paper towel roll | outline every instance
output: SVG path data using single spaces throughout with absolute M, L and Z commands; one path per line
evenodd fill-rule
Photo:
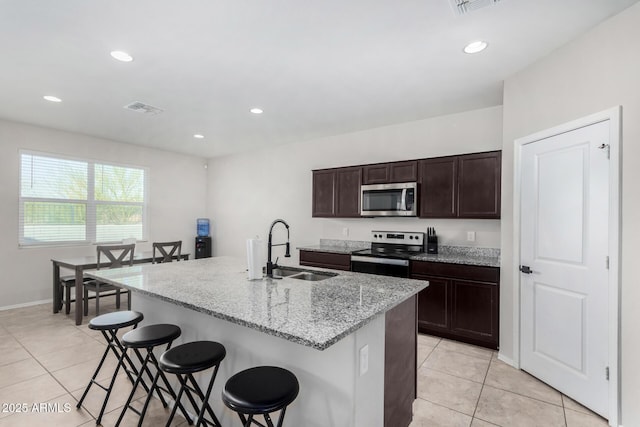
M 262 268 L 263 264 L 262 259 L 262 248 L 263 244 L 261 239 L 247 239 L 247 253 L 248 275 L 248 280 L 253 280 L 262 279 Z

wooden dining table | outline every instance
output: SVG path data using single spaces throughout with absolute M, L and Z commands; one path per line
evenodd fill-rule
M 53 276 L 52 284 L 53 288 L 53 313 L 60 312 L 62 296 L 60 292 L 60 269 L 65 268 L 75 271 L 75 319 L 76 325 L 81 325 L 83 318 L 83 271 L 97 268 L 97 256 L 82 256 L 84 257 L 64 258 L 52 258 Z M 133 264 L 150 263 L 153 261 L 153 251 L 138 252 L 133 255 Z M 180 260 L 188 260 L 190 254 L 184 253 L 180 255 Z M 109 264 L 101 262 L 101 266 L 108 268 Z M 177 255 L 172 258 L 177 259 Z

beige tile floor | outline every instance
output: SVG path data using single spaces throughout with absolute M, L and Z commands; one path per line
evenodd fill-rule
M 418 360 L 418 398 L 414 404 L 414 419 L 410 427 L 467 426 L 475 427 L 494 426 L 514 427 L 539 426 L 558 426 L 575 427 L 606 426 L 607 422 L 570 399 L 525 373 L 517 370 L 498 360 L 496 352 L 477 347 L 429 336 L 421 335 L 419 339 Z M 81 410 L 76 410 L 75 406 L 104 349 L 103 336 L 83 326 L 74 326 L 73 315 L 53 314 L 49 304 L 0 311 L 0 405 L 0 427 L 47 426 L 94 426 L 104 394 L 93 387 Z M 103 419 L 103 425 L 111 426 L 115 424 L 131 387 L 122 373 L 118 380 Z M 146 426 L 163 425 L 169 414 L 155 398 L 144 421 Z M 108 379 L 115 363 L 111 355 L 108 364 L 99 379 Z M 101 313 L 116 310 L 109 297 L 101 305 Z M 12 403 L 27 403 L 27 412 L 16 412 L 16 407 L 6 407 Z M 127 415 L 121 426 L 133 426 L 137 424 L 136 417 Z M 140 393 L 134 405 L 140 407 L 145 395 Z M 174 425 L 187 425 L 184 418 L 178 418 Z
M 414 404 L 414 417 L 410 427 L 436 427 L 443 426 L 479 427 L 492 426 L 515 427 L 541 426 L 548 427 L 556 426 L 575 427 L 608 426 L 607 421 L 523 371 L 517 370 L 497 359 L 497 352 L 482 348 L 431 336 L 420 335 L 418 342 L 418 398 Z

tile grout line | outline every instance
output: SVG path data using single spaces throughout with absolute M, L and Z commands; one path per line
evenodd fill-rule
M 444 405 L 418 396 L 415 400 L 419 399 L 429 403 L 446 409 L 450 411 L 455 412 L 464 416 L 473 418 L 472 416 L 468 414 L 455 409 L 450 408 Z
M 565 407 L 563 395 L 561 395 L 561 399 L 563 411 L 563 415 L 565 424 L 565 427 L 567 426 L 567 420 L 566 407 Z
M 20 345 L 31 357 L 37 363 L 45 370 L 45 373 L 29 379 L 7 386 L 8 387 L 17 384 L 32 380 L 36 378 L 42 377 L 46 375 L 52 378 L 65 392 L 65 393 L 55 396 L 45 402 L 45 403 L 64 396 L 68 396 L 74 401 L 78 402 L 74 397 L 60 381 L 39 361 L 37 357 L 30 352 L 23 344 L 20 340 L 12 335 Z M 87 414 L 95 421 L 95 418 L 88 410 L 84 409 Z M 9 417 L 12 415 L 17 416 L 17 412 L 13 414 L 9 415 Z
M 493 362 L 493 353 L 492 356 L 490 360 L 482 383 L 480 392 L 478 396 L 472 417 L 472 423 L 474 418 L 476 418 L 476 414 L 482 394 L 484 390 L 485 384 L 488 374 L 489 371 Z
M 66 395 L 71 398 L 72 401 L 78 402 L 78 400 L 73 396 L 72 392 L 65 387 L 55 376 L 48 368 L 44 366 L 40 360 L 30 351 L 24 345 L 19 338 L 15 336 L 9 331 L 8 332 L 20 345 L 45 371 L 47 373 L 42 375 L 48 375 L 66 392 L 60 396 L 56 396 L 49 400 L 52 400 L 60 397 Z M 83 406 L 83 410 L 95 421 L 97 419 L 93 415 L 88 409 Z

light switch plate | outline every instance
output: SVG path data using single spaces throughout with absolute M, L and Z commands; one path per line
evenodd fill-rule
M 468 231 L 467 234 L 467 241 L 474 242 L 476 239 L 476 235 L 475 231 Z
M 349 235 L 349 229 L 348 227 L 344 227 L 342 230 L 342 234 L 344 237 L 348 237 Z

